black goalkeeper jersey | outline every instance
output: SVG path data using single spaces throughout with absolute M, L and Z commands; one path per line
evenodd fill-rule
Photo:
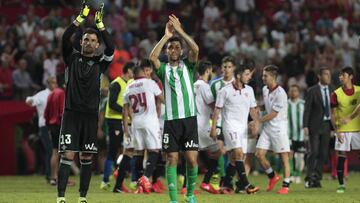
M 114 50 L 110 35 L 105 31 L 100 32 L 106 47 L 104 54 L 99 56 L 89 57 L 84 56 L 79 52 L 73 48 L 70 39 L 72 35 L 77 27 L 73 24 L 66 29 L 63 38 L 63 57 L 67 67 L 66 71 L 67 75 L 66 91 L 65 96 L 65 110 L 69 110 L 74 111 L 88 113 L 97 113 L 99 108 L 100 92 L 100 79 L 101 73 L 105 72 L 109 64 L 111 63 Z M 107 46 L 109 42 L 111 46 Z

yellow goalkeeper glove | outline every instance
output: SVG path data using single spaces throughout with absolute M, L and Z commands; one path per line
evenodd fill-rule
M 104 3 L 102 3 L 98 11 L 96 11 L 95 18 L 96 25 L 99 30 L 105 29 L 104 28 L 103 19 L 104 9 L 103 11 L 104 7 Z
M 82 6 L 81 9 L 80 14 L 77 16 L 76 21 L 81 24 L 85 19 L 88 15 L 90 11 L 90 7 L 87 4 L 87 0 L 83 0 Z

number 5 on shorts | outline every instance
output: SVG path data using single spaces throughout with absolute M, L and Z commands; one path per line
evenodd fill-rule
M 168 144 L 169 142 L 169 134 L 165 133 L 163 137 L 163 142 L 164 144 Z

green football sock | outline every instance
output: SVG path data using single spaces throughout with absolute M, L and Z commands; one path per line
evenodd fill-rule
M 169 195 L 171 201 L 177 201 L 177 167 L 175 166 L 167 166 L 166 169 L 166 176 L 168 185 Z
M 224 157 L 225 156 L 221 155 L 218 160 L 218 165 L 219 173 L 220 177 L 225 177 L 226 175 L 225 170 L 225 166 L 223 165 L 225 165 L 224 161 L 225 163 Z
M 190 196 L 194 195 L 194 191 L 196 184 L 197 177 L 198 173 L 198 167 L 193 167 L 191 168 L 187 166 L 186 170 L 187 186 L 187 192 L 186 196 Z
M 294 171 L 295 173 L 294 168 L 294 161 L 293 157 L 289 157 L 290 172 L 291 176 L 294 176 L 295 175 Z

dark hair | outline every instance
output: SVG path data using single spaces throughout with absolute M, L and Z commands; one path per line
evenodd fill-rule
M 130 70 L 134 71 L 135 64 L 133 62 L 129 62 L 125 64 L 123 68 L 123 74 L 129 73 L 127 72 Z
M 222 64 L 229 62 L 230 62 L 234 65 L 236 65 L 235 58 L 231 56 L 225 56 L 222 60 Z
M 138 76 L 141 71 L 142 69 L 143 71 L 143 67 L 138 66 L 140 65 L 135 65 L 137 66 L 134 66 L 133 71 L 134 69 L 134 75 L 137 76 Z
M 250 70 L 251 72 L 254 68 L 255 67 L 251 66 L 245 64 L 241 64 L 237 66 L 234 71 L 234 77 L 236 78 L 238 74 L 242 74 L 245 70 Z
M 331 70 L 327 67 L 325 66 L 324 66 L 320 67 L 320 68 L 318 72 L 318 75 L 322 75 L 324 71 L 329 71 Z
M 264 67 L 263 70 L 267 72 L 270 72 L 276 79 L 277 77 L 279 72 L 279 68 L 277 66 L 273 65 L 268 65 Z
M 95 29 L 90 27 L 88 29 L 87 27 L 83 33 L 83 35 L 88 34 L 95 34 L 97 37 L 99 43 L 100 43 L 100 39 L 101 39 L 99 32 Z
M 354 76 L 354 71 L 352 67 L 347 66 L 345 67 L 341 70 L 342 75 L 343 74 L 346 73 L 350 76 Z
M 152 61 L 150 59 L 146 58 L 142 59 L 138 64 L 138 66 L 140 66 L 142 68 L 148 67 L 152 68 L 153 66 Z
M 289 89 L 292 88 L 297 88 L 300 92 L 300 88 L 299 85 L 295 84 L 292 84 Z
M 212 63 L 209 61 L 201 61 L 198 66 L 197 71 L 199 74 L 199 75 L 203 75 L 206 71 L 208 69 L 212 68 Z
M 180 38 L 176 36 L 171 37 L 169 40 L 168 38 L 167 47 L 171 42 L 175 42 L 176 41 L 180 43 L 182 49 L 182 42 Z

